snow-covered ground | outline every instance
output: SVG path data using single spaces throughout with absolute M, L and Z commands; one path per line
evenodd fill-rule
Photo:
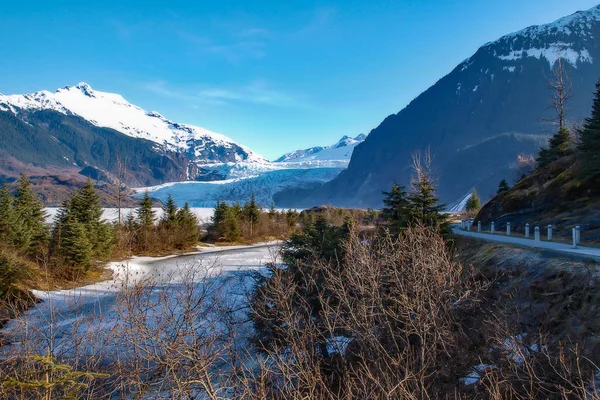
M 275 241 L 258 245 L 203 249 L 197 253 L 187 255 L 156 258 L 148 257 L 135 257 L 125 262 L 117 262 L 110 264 L 114 277 L 107 281 L 70 290 L 48 291 L 36 291 L 35 295 L 43 301 L 31 309 L 22 317 L 7 324 L 2 333 L 12 344 L 3 347 L 2 352 L 19 351 L 20 346 L 35 344 L 38 351 L 43 351 L 43 347 L 52 344 L 55 354 L 69 357 L 75 353 L 74 343 L 86 343 L 77 348 L 78 356 L 85 356 L 81 352 L 95 352 L 108 349 L 114 352 L 119 349 L 119 338 L 124 317 L 123 293 L 138 283 L 151 288 L 137 304 L 145 307 L 171 301 L 182 291 L 180 286 L 193 284 L 199 290 L 218 281 L 218 301 L 236 304 L 236 308 L 243 308 L 246 303 L 246 295 L 253 282 L 249 272 L 261 270 L 267 262 L 276 261 L 278 245 Z M 146 317 L 159 318 L 148 313 Z

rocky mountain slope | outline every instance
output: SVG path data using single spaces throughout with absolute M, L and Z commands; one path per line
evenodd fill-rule
M 570 121 L 580 121 L 588 113 L 591 103 L 593 85 L 600 74 L 596 63 L 600 60 L 600 5 L 587 11 L 579 12 L 550 24 L 528 28 L 484 45 L 474 54 L 414 100 L 399 113 L 388 117 L 355 149 L 347 169 L 332 181 L 315 190 L 294 193 L 288 204 L 301 207 L 329 203 L 342 206 L 381 206 L 381 191 L 389 188 L 393 182 L 407 184 L 411 175 L 411 153 L 430 147 L 434 160 L 434 166 L 439 182 L 440 199 L 452 206 L 475 186 L 484 199 L 491 197 L 501 178 L 513 179 L 515 173 L 510 168 L 518 153 L 536 153 L 538 149 L 557 128 L 549 122 L 554 116 L 549 107 L 551 93 L 548 87 L 548 78 L 559 56 L 566 60 L 566 68 L 573 85 L 573 96 L 568 105 L 567 115 Z

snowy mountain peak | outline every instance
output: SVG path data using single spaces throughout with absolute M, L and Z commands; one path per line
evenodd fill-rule
M 298 150 L 285 154 L 274 162 L 304 162 L 335 161 L 346 166 L 349 161 L 355 146 L 362 142 L 367 137 L 363 133 L 354 138 L 354 139 L 346 135 L 342 137 L 339 141 L 332 145 L 328 146 L 317 146 L 302 150 Z
M 215 133 L 200 127 L 179 123 L 169 120 L 157 112 L 148 112 L 128 102 L 119 94 L 97 91 L 84 81 L 74 86 L 67 86 L 54 92 L 44 91 L 22 95 L 0 95 L 0 111 L 11 111 L 15 114 L 25 111 L 53 110 L 68 115 L 74 114 L 99 127 L 110 128 L 132 137 L 153 141 L 171 150 L 183 153 L 197 164 L 208 164 L 243 161 L 265 163 L 266 159 L 222 134 Z
M 586 11 L 580 11 L 547 24 L 535 25 L 507 35 L 493 42 L 486 43 L 479 50 L 498 58 L 506 64 L 505 70 L 515 72 L 515 63 L 526 58 L 533 57 L 539 59 L 545 59 L 551 69 L 560 57 L 576 68 L 583 63 L 592 64 L 594 60 L 590 52 L 594 45 L 594 36 L 598 34 L 598 28 L 600 20 L 600 4 Z M 462 72 L 467 69 L 473 62 L 471 56 L 458 66 Z

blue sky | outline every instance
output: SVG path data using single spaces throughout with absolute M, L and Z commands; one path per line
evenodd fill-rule
M 549 22 L 576 11 L 593 7 L 600 0 L 426 0 L 328 1 L 170 1 L 57 0 L 53 1 L 14 1 L 3 4 L 0 15 L 0 92 L 8 94 L 50 90 L 84 81 L 99 90 L 120 93 L 131 102 L 180 122 L 195 124 L 229 136 L 271 159 L 291 150 L 333 143 L 342 136 L 369 132 L 387 116 L 398 111 L 486 42 L 531 25 Z

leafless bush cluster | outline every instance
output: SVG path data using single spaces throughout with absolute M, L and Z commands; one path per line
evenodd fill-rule
M 533 332 L 515 334 L 516 328 L 510 328 L 500 319 L 487 322 L 493 331 L 488 340 L 490 346 L 489 363 L 480 365 L 476 374 L 480 379 L 476 392 L 490 399 L 513 399 L 517 400 L 534 399 L 586 399 L 595 400 L 600 399 L 599 370 L 594 361 L 582 355 L 581 344 L 568 341 L 556 342 L 544 334 Z
M 439 235 L 424 227 L 414 227 L 396 240 L 388 236 L 365 240 L 354 234 L 346 241 L 344 266 L 318 262 L 321 273 L 305 276 L 302 280 L 322 287 L 318 298 L 322 308 L 318 318 L 311 318 L 307 309 L 314 306 L 295 295 L 298 290 L 284 269 L 271 282 L 270 295 L 264 301 L 275 305 L 267 309 L 277 312 L 263 317 L 279 320 L 276 345 L 265 345 L 266 356 L 259 379 L 264 380 L 264 370 L 271 382 L 267 385 L 277 398 L 422 398 L 440 395 L 446 379 L 453 375 L 463 334 L 457 327 L 460 310 L 471 305 L 478 287 L 452 258 L 445 242 Z M 323 277 L 323 282 L 310 281 L 316 276 Z M 259 306 L 255 307 L 258 313 L 265 308 Z

